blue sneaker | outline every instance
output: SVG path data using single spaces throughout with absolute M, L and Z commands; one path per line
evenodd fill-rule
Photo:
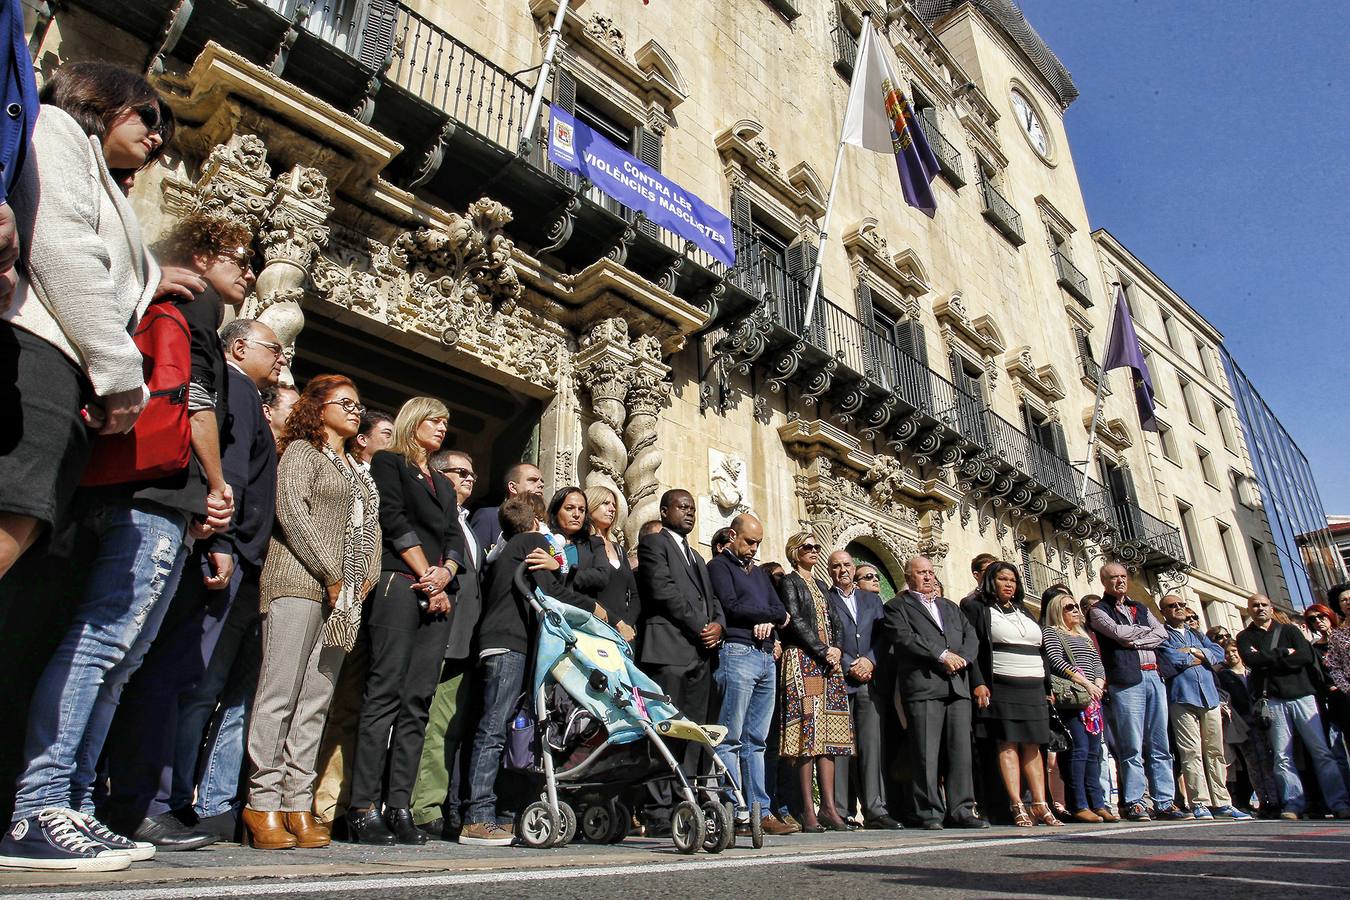
M 1249 820 L 1254 819 L 1252 815 L 1230 805 L 1217 807 L 1212 811 L 1216 817 L 1224 817 L 1236 820 Z
M 48 808 L 13 824 L 0 842 L 0 868 L 100 872 L 120 871 L 129 867 L 132 861 L 128 853 L 113 849 L 92 837 L 77 825 L 76 813 L 67 809 Z
M 1213 819 L 1213 815 L 1210 809 L 1206 806 L 1198 804 L 1192 807 L 1191 812 L 1195 819 Z
M 1170 803 L 1164 806 L 1156 806 L 1153 812 L 1153 818 L 1158 820 L 1169 821 L 1175 821 L 1188 820 L 1192 818 L 1192 814 L 1178 807 L 1174 804 Z
M 155 845 L 145 841 L 135 841 L 114 832 L 93 816 L 75 811 L 68 811 L 78 828 L 97 841 L 104 844 L 113 850 L 127 853 L 133 862 L 146 861 L 152 859 L 157 851 Z

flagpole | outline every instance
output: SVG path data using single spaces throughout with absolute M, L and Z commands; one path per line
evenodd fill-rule
M 558 43 L 561 35 L 570 0 L 558 0 L 558 4 L 529 108 L 522 126 L 519 150 L 522 156 L 528 153 L 537 132 L 537 120 L 541 110 L 544 90 L 551 76 Z
M 845 144 L 843 131 L 845 123 L 841 122 L 841 131 L 837 149 L 821 227 L 818 238 L 816 258 L 813 267 L 802 326 L 804 336 L 809 333 L 812 322 L 812 317 L 822 273 L 825 245 L 827 241 Z M 867 45 L 871 39 L 873 30 L 870 17 L 870 11 L 865 11 L 861 38 L 854 60 L 864 60 Z
M 1092 416 L 1089 430 L 1087 452 L 1079 494 L 1080 503 L 1085 497 L 1090 474 L 1092 457 L 1096 442 L 1098 417 L 1104 400 L 1104 393 L 1109 371 L 1103 368 L 1099 373 Z M 1110 348 L 1116 317 L 1113 309 L 1104 347 Z M 1117 292 L 1120 287 L 1119 282 L 1113 282 L 1112 286 Z

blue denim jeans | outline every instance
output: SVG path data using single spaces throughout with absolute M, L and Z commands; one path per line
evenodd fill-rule
M 185 700 L 181 711 L 171 801 L 174 810 L 190 803 L 196 777 L 196 800 L 193 806 L 199 818 L 208 818 L 243 806 L 240 786 L 246 755 L 247 722 L 256 690 L 261 662 L 261 639 L 258 584 L 255 577 L 244 582 L 229 611 L 206 672 L 195 691 Z
M 1071 753 L 1060 755 L 1060 772 L 1065 784 L 1065 796 L 1067 808 L 1073 813 L 1085 809 L 1095 810 L 1105 806 L 1101 774 L 1102 734 L 1088 734 L 1080 713 L 1063 713 L 1061 717 L 1069 733 L 1071 740 Z M 1067 766 L 1064 758 L 1068 755 Z
M 97 763 L 125 683 L 139 667 L 157 633 L 182 570 L 187 514 L 152 503 L 137 501 L 133 503 L 102 503 L 91 508 L 84 517 L 99 548 L 87 572 L 84 594 L 68 630 L 45 669 L 34 692 L 24 748 L 27 767 L 18 780 L 13 817 L 15 823 L 47 807 L 67 807 L 94 814 L 93 787 Z
M 1147 786 L 1156 807 L 1166 807 L 1174 802 L 1175 784 L 1169 740 L 1168 704 L 1165 686 L 1156 671 L 1143 671 L 1140 684 L 1123 688 L 1111 687 L 1108 696 L 1107 710 L 1116 744 L 1121 775 L 1121 796 L 1126 805 L 1141 802 Z
M 1293 739 L 1296 732 L 1313 764 L 1327 807 L 1337 812 L 1350 808 L 1346 786 L 1339 767 L 1326 739 L 1315 696 L 1309 695 L 1298 699 L 1269 698 L 1269 706 L 1274 716 L 1270 739 L 1275 758 L 1275 776 L 1281 792 L 1283 811 L 1299 813 L 1305 812 L 1306 802 L 1301 781 L 1293 762 Z
M 746 814 L 751 805 L 759 802 L 762 816 L 771 813 L 765 783 L 765 747 L 774 708 L 776 672 L 772 654 L 740 643 L 725 643 L 720 651 L 718 668 L 714 675 L 715 681 L 723 696 L 718 724 L 727 727 L 727 735 L 715 749 L 716 755 L 738 781 L 745 805 L 737 813 Z
M 483 658 L 478 665 L 478 675 L 482 692 L 482 714 L 475 733 L 470 761 L 469 801 L 463 818 L 464 824 L 497 822 L 497 800 L 495 787 L 505 742 L 511 718 L 516 709 L 525 679 L 526 655 L 515 650 Z

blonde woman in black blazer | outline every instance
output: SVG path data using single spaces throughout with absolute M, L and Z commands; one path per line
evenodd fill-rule
M 366 615 L 370 645 L 370 665 L 358 732 L 350 803 L 347 818 L 349 837 L 354 843 L 391 844 L 423 844 L 428 838 L 413 823 L 410 806 L 430 708 L 450 633 L 452 584 L 463 562 L 465 550 L 455 490 L 449 479 L 429 465 L 429 457 L 439 449 L 447 431 L 448 411 L 439 399 L 420 397 L 408 401 L 396 415 L 394 444 L 371 459 L 371 474 L 381 494 L 381 525 L 384 535 L 381 576 Z M 386 763 L 390 763 L 387 790 L 381 790 Z

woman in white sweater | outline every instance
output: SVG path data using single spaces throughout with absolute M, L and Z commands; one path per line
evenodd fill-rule
M 86 464 L 93 432 L 120 433 L 130 429 L 147 401 L 140 356 L 129 330 L 159 290 L 181 291 L 172 278 L 162 285 L 161 273 L 144 244 L 135 214 L 119 186 L 125 176 L 155 161 L 173 135 L 174 121 L 168 106 L 139 74 L 104 63 L 71 63 L 60 69 L 44 87 L 30 156 L 11 195 L 22 247 L 18 282 L 10 305 L 0 313 L 0 406 L 12 428 L 0 443 L 0 578 L 46 529 L 61 524 Z

